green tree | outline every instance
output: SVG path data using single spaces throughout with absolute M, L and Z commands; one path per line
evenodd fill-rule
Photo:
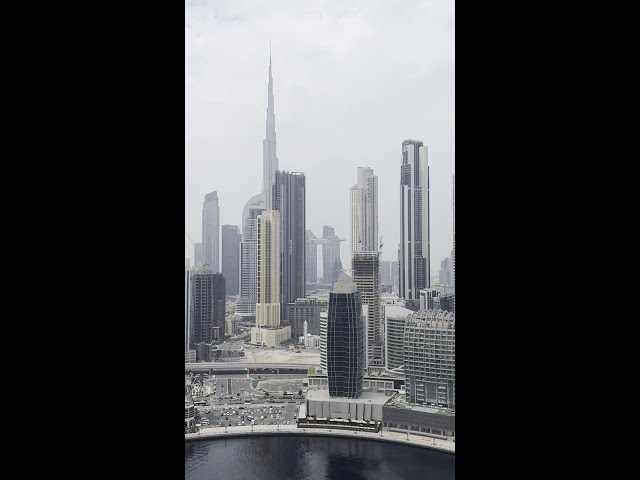
M 269 392 L 265 392 L 265 396 L 268 397 L 269 396 Z
M 298 394 L 300 396 L 302 396 L 303 392 L 302 389 L 299 389 Z

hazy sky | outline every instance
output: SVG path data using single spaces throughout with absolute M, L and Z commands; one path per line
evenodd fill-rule
M 370 166 L 379 178 L 379 233 L 383 238 L 382 260 L 396 260 L 399 232 L 401 142 L 409 138 L 422 140 L 429 149 L 431 215 L 431 273 L 437 275 L 442 258 L 450 255 L 452 244 L 452 178 L 455 156 L 455 123 L 454 2 L 450 0 L 349 1 L 345 0 L 307 1 L 285 0 L 256 1 L 187 0 L 185 10 L 185 229 L 196 243 L 201 240 L 201 210 L 205 193 L 218 191 L 222 224 L 241 224 L 242 209 L 249 198 L 261 192 L 262 166 L 262 141 L 265 137 L 269 52 L 271 40 L 279 169 L 306 173 L 306 227 L 321 237 L 323 224 L 331 224 L 342 239 L 341 260 L 346 269 L 349 264 L 349 226 L 350 188 L 356 181 L 357 166 Z M 185 236 L 185 257 L 194 258 L 193 249 Z

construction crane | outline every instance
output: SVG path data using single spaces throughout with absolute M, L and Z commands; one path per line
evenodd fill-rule
M 185 234 L 193 248 L 195 252 L 195 247 L 194 243 L 188 233 L 185 230 Z M 208 268 L 208 264 L 205 262 L 203 266 L 206 268 Z M 194 267 L 196 267 L 195 262 L 195 258 L 194 261 Z
M 195 247 L 194 243 L 188 233 L 185 230 L 185 234 L 191 244 L 195 251 Z

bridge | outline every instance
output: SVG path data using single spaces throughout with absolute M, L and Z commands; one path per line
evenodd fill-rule
M 185 363 L 185 371 L 207 371 L 211 373 L 218 371 L 239 371 L 247 373 L 251 370 L 271 370 L 279 374 L 281 370 L 288 371 L 285 373 L 292 373 L 291 370 L 299 371 L 301 373 L 306 373 L 309 368 L 321 369 L 320 365 L 312 364 L 275 363 L 259 363 L 237 362 L 200 362 L 196 363 Z

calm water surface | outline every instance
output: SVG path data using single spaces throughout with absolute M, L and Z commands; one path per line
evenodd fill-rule
M 400 445 L 384 442 L 360 440 L 344 438 L 284 436 L 259 436 L 251 437 L 185 442 L 185 480 L 273 480 L 346 480 L 377 479 L 446 480 L 455 478 L 455 455 L 423 448 Z

